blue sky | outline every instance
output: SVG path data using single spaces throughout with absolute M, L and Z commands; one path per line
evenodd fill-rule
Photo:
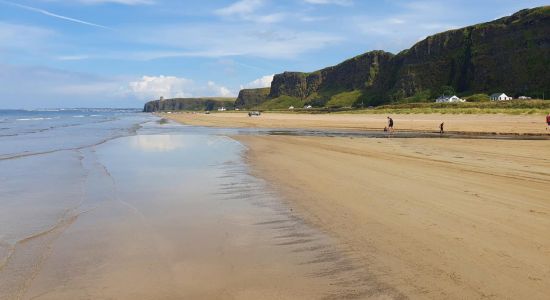
M 547 5 L 547 1 L 531 0 L 448 0 L 381 0 L 377 1 L 341 0 L 298 0 L 294 1 L 246 0 L 234 1 L 110 0 L 60 0 L 8 1 L 0 0 L 0 108 L 99 107 L 141 107 L 145 101 L 160 97 L 236 96 L 240 88 L 269 86 L 271 75 L 285 71 L 312 71 L 368 51 L 380 49 L 396 53 L 411 46 L 428 35 L 502 17 L 524 8 Z

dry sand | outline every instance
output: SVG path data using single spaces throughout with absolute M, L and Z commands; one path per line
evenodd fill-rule
M 431 139 L 366 139 L 274 136 L 238 136 L 238 140 L 248 146 L 248 157 L 255 174 L 271 182 L 307 220 L 334 236 L 360 256 L 376 278 L 395 287 L 400 292 L 412 298 L 451 299 L 548 299 L 550 292 L 550 141 Z M 184 120 L 226 120 L 237 116 L 222 115 L 181 117 Z M 498 116 L 445 116 L 463 120 L 488 120 L 502 118 Z M 428 124 L 428 119 L 438 120 L 438 116 L 398 116 L 397 125 L 401 117 L 419 119 L 418 124 Z M 381 118 L 381 116 L 345 116 L 351 125 L 363 118 Z M 507 125 L 500 122 L 488 130 L 505 130 Z M 308 121 L 319 118 L 342 118 L 329 116 L 307 116 Z M 284 115 L 264 115 L 271 120 L 280 120 Z M 521 122 L 521 128 L 529 128 L 530 122 Z M 506 117 L 515 120 L 525 117 Z M 476 130 L 480 127 L 467 127 Z
M 183 113 L 161 114 L 160 115 L 186 124 L 204 126 L 227 127 L 289 128 L 314 128 L 354 130 L 381 130 L 386 124 L 386 115 L 370 114 L 303 114 L 281 113 L 265 113 L 258 117 L 248 117 L 247 113 L 213 113 L 208 115 L 200 113 Z M 481 115 L 420 114 L 402 114 L 392 116 L 395 122 L 395 130 L 438 131 L 440 122 L 445 122 L 445 130 L 449 132 L 480 132 L 526 134 L 547 134 L 545 122 L 545 116 L 537 115 L 505 115 L 501 114 Z
M 550 179 L 550 141 L 438 139 L 393 139 L 272 136 L 239 136 L 235 137 L 248 147 L 247 157 L 255 175 L 271 183 L 305 219 L 332 235 L 354 253 L 360 255 L 374 277 L 412 298 L 451 299 L 546 299 L 550 293 Z M 251 118 L 244 114 L 183 114 L 162 115 L 192 125 L 231 127 L 302 128 L 366 130 L 383 128 L 386 115 L 329 114 L 325 115 L 281 114 L 270 113 Z M 435 115 L 394 115 L 397 130 L 436 131 L 439 123 L 444 120 L 447 131 L 466 132 L 487 132 L 525 134 L 546 134 L 542 116 L 480 115 Z

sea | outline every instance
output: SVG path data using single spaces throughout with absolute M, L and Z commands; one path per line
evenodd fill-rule
M 245 158 L 246 147 L 230 137 L 236 131 L 180 125 L 134 109 L 44 109 L 40 110 L 0 110 L 0 299 L 280 299 L 359 298 L 363 295 L 390 297 L 394 292 L 376 281 L 360 264 L 360 260 L 341 247 L 334 238 L 311 225 L 281 196 L 271 183 L 254 176 Z M 246 134 L 266 134 L 261 132 L 246 132 Z

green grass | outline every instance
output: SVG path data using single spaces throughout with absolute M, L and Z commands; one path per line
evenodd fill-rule
M 464 98 L 466 100 L 469 102 L 488 102 L 490 101 L 490 97 L 486 94 L 473 94 L 475 95 L 471 95 Z
M 276 98 L 267 101 L 261 104 L 258 108 L 258 109 L 263 110 L 288 110 L 289 106 L 294 106 L 295 108 L 299 108 L 303 107 L 304 103 L 301 99 L 293 97 L 287 96 L 281 96 Z
M 351 108 L 356 101 L 361 97 L 362 93 L 358 90 L 354 90 L 354 91 L 347 92 L 343 92 L 333 95 L 326 104 L 327 107 L 336 108 L 345 107 L 349 107 Z
M 512 101 L 486 102 L 447 103 L 411 103 L 379 106 L 372 109 L 349 111 L 353 113 L 365 113 L 384 114 L 388 113 L 397 114 L 429 114 L 433 113 L 446 114 L 531 114 L 546 114 L 550 112 L 550 100 L 510 100 Z

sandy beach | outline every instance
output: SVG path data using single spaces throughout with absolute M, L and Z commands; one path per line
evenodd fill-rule
M 266 180 L 310 223 L 335 237 L 353 253 L 360 256 L 374 277 L 395 288 L 404 295 L 416 299 L 545 299 L 550 292 L 550 242 L 547 237 L 550 230 L 550 203 L 547 196 L 550 177 L 549 141 L 437 139 L 394 139 L 275 136 L 247 136 L 234 137 L 248 147 L 246 158 L 253 169 L 253 174 Z M 241 117 L 237 114 L 215 114 L 209 115 L 177 114 L 169 117 L 181 122 L 211 126 L 257 126 L 355 129 L 383 124 L 385 116 L 369 115 L 303 115 L 265 114 L 258 118 Z M 445 116 L 456 130 L 480 132 L 542 132 L 535 116 L 469 116 Z M 397 124 L 411 130 L 429 130 L 430 124 L 440 119 L 439 115 L 396 116 Z
M 163 113 L 158 115 L 191 125 L 221 127 L 274 128 L 328 129 L 351 130 L 382 130 L 387 122 L 387 115 L 375 114 L 306 114 L 284 113 L 265 113 L 258 117 L 251 117 L 244 113 L 214 113 L 210 114 L 196 113 L 177 113 L 169 114 Z M 505 115 L 501 114 L 475 115 L 429 114 L 401 114 L 390 116 L 394 119 L 396 131 L 425 131 L 432 132 L 439 131 L 439 123 L 444 122 L 446 132 L 521 134 L 548 134 L 545 123 L 545 116 L 539 115 Z
M 254 174 L 267 179 L 311 222 L 334 235 L 356 252 L 361 254 L 375 275 L 412 298 L 451 299 L 545 299 L 550 292 L 550 242 L 547 237 L 550 230 L 550 203 L 547 196 L 550 179 L 549 141 L 520 141 L 409 139 L 361 139 L 298 137 L 265 137 L 243 136 L 237 138 L 249 147 L 248 158 L 255 170 Z

